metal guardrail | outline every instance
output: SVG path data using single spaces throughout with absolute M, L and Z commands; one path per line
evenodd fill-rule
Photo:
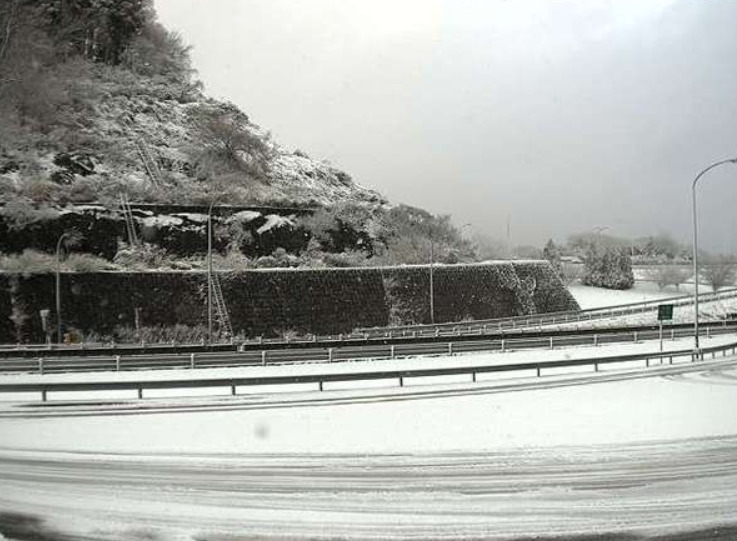
M 208 356 L 226 356 L 248 358 L 250 362 L 240 364 L 255 364 L 256 360 L 293 359 L 297 362 L 307 360 L 336 360 L 349 353 L 360 359 L 387 356 L 370 353 L 376 351 L 396 351 L 397 355 L 443 354 L 450 343 L 457 348 L 471 347 L 462 344 L 477 342 L 482 343 L 487 351 L 510 349 L 515 345 L 520 348 L 572 345 L 584 345 L 593 339 L 593 344 L 628 340 L 628 336 L 634 340 L 657 337 L 658 325 L 616 326 L 580 328 L 576 330 L 564 330 L 549 328 L 533 332 L 524 328 L 509 329 L 501 332 L 484 333 L 482 329 L 462 333 L 458 332 L 434 333 L 430 335 L 412 332 L 390 338 L 340 337 L 328 341 L 296 340 L 287 342 L 275 341 L 255 341 L 237 344 L 202 346 L 198 345 L 152 346 L 141 347 L 129 346 L 80 349 L 64 348 L 59 350 L 34 348 L 0 351 L 0 372 L 23 361 L 30 363 L 40 362 L 42 366 L 45 360 L 77 357 L 114 359 L 131 357 L 140 359 L 170 356 L 181 356 L 180 365 L 185 365 L 193 355 L 198 359 Z M 737 330 L 737 320 L 720 320 L 702 324 L 703 332 L 708 337 L 711 332 L 721 333 Z M 664 326 L 664 334 L 673 338 L 690 335 L 694 326 L 690 324 L 673 324 Z M 136 368 L 157 368 L 152 360 L 149 366 L 140 365 Z
M 42 401 L 47 402 L 49 392 L 137 390 L 139 400 L 143 398 L 144 390 L 207 388 L 230 388 L 231 394 L 236 396 L 238 387 L 272 385 L 311 384 L 317 383 L 320 391 L 324 390 L 324 383 L 397 379 L 399 386 L 404 386 L 405 379 L 412 378 L 446 376 L 469 374 L 475 383 L 478 374 L 517 371 L 535 371 L 537 377 L 541 377 L 543 369 L 586 366 L 590 365 L 598 372 L 600 365 L 638 361 L 645 361 L 648 368 L 653 360 L 663 361 L 667 358 L 670 365 L 678 358 L 689 358 L 690 362 L 702 360 L 708 355 L 715 359 L 719 352 L 725 358 L 728 353 L 734 355 L 737 351 L 737 341 L 726 345 L 704 348 L 699 351 L 683 350 L 651 354 L 638 354 L 582 359 L 577 359 L 478 366 L 460 366 L 437 368 L 411 369 L 323 374 L 312 374 L 256 377 L 204 378 L 181 380 L 104 381 L 92 382 L 64 382 L 10 383 L 0 384 L 0 393 L 31 393 L 40 392 Z

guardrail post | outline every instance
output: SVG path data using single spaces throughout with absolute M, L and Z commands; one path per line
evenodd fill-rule
M 390 348 L 390 359 L 395 359 L 395 345 L 391 345 Z
M 636 342 L 637 342 L 637 339 L 638 335 L 637 331 L 634 331 L 633 334 L 633 341 Z
M 262 366 L 265 366 L 267 361 L 267 352 L 266 350 L 262 350 L 261 355 L 261 360 Z
M 484 334 L 488 334 L 488 325 L 485 324 L 483 327 L 483 332 Z
M 552 350 L 554 349 L 553 337 L 551 337 L 549 338 L 550 350 Z
M 598 334 L 594 334 L 594 346 L 598 346 Z
M 706 326 L 706 337 L 709 338 L 710 338 L 710 327 L 708 326 Z
M 440 333 L 440 329 L 438 328 L 436 328 L 435 331 L 435 336 L 438 337 Z
M 451 356 L 453 355 L 453 345 L 450 341 L 448 344 L 448 355 Z
M 474 384 L 477 380 L 476 372 L 474 372 L 476 371 L 472 372 L 472 382 L 474 382 Z
M 236 395 L 236 386 L 233 384 L 231 384 L 231 395 L 234 396 Z
M 541 377 L 541 366 L 539 365 L 536 366 L 536 371 L 537 377 Z
M 399 386 L 402 387 L 403 387 L 403 378 L 401 375 L 399 378 Z
M 650 365 L 650 361 L 649 357 L 648 357 L 645 358 L 646 366 L 647 367 L 651 366 Z
M 138 399 L 143 399 L 143 389 L 142 387 L 138 387 Z
M 501 339 L 501 352 L 505 352 L 505 339 Z
M 333 361 L 333 348 L 328 348 L 327 352 L 328 354 L 328 361 L 331 362 Z
M 323 382 L 321 381 L 318 382 L 319 386 L 319 391 L 323 391 Z
M 675 339 L 675 330 L 673 329 L 671 329 L 671 341 L 674 341 Z
M 43 357 L 41 357 L 38 359 L 38 363 L 39 373 L 42 374 L 44 373 L 44 361 Z
M 195 353 L 191 353 L 193 354 L 190 354 L 190 368 L 193 369 L 195 368 Z
M 599 367 L 598 362 L 595 362 L 594 364 L 595 372 L 598 372 L 599 371 Z
M 416 331 L 413 330 L 412 333 L 412 338 L 416 338 Z
M 42 402 L 46 402 L 47 400 L 47 391 L 48 390 L 44 389 L 42 391 Z
M 121 357 L 118 355 L 116 355 L 115 358 L 116 367 L 116 371 L 120 371 Z

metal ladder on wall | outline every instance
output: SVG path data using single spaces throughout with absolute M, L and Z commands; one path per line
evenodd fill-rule
M 136 230 L 135 221 L 133 216 L 132 209 L 126 195 L 121 194 L 120 197 L 121 208 L 124 214 L 129 243 L 132 246 L 139 246 L 139 241 Z
M 212 273 L 212 288 L 214 303 L 221 331 L 223 331 L 226 336 L 232 338 L 234 335 L 231 322 L 224 299 L 220 282 L 217 273 Z
M 151 181 L 154 186 L 159 187 L 163 184 L 161 171 L 156 160 L 155 160 L 148 147 L 142 141 L 136 141 L 135 143 L 137 152 Z

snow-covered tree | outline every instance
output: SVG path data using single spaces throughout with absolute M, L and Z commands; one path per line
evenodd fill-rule
M 611 289 L 623 290 L 632 288 L 634 284 L 634 278 L 630 256 L 626 249 L 610 246 L 603 246 L 591 243 L 584 258 L 584 268 L 582 280 L 582 284 Z
M 551 265 L 557 274 L 562 277 L 563 274 L 562 263 L 560 252 L 557 246 L 550 238 L 543 249 L 543 257 L 550 262 Z
M 703 260 L 700 270 L 701 279 L 711 286 L 714 291 L 721 289 L 729 285 L 733 285 L 737 276 L 737 263 L 734 258 L 726 256 L 706 256 Z

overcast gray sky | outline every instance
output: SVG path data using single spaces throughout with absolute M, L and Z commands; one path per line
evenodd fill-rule
M 571 233 L 607 225 L 611 234 L 640 236 L 667 230 L 684 241 L 690 238 L 690 184 L 695 174 L 714 161 L 737 154 L 737 0 L 507 1 L 503 0 L 155 0 L 161 21 L 192 45 L 194 62 L 209 93 L 235 102 L 286 147 L 303 149 L 315 158 L 325 158 L 351 173 L 355 180 L 388 196 L 392 201 L 413 204 L 438 213 L 451 213 L 458 224 L 470 222 L 476 230 L 504 239 L 509 216 L 513 242 L 540 244 L 550 237 L 561 240 Z M 737 166 L 727 165 L 708 174 L 699 190 L 703 243 L 713 250 L 736 250 Z

